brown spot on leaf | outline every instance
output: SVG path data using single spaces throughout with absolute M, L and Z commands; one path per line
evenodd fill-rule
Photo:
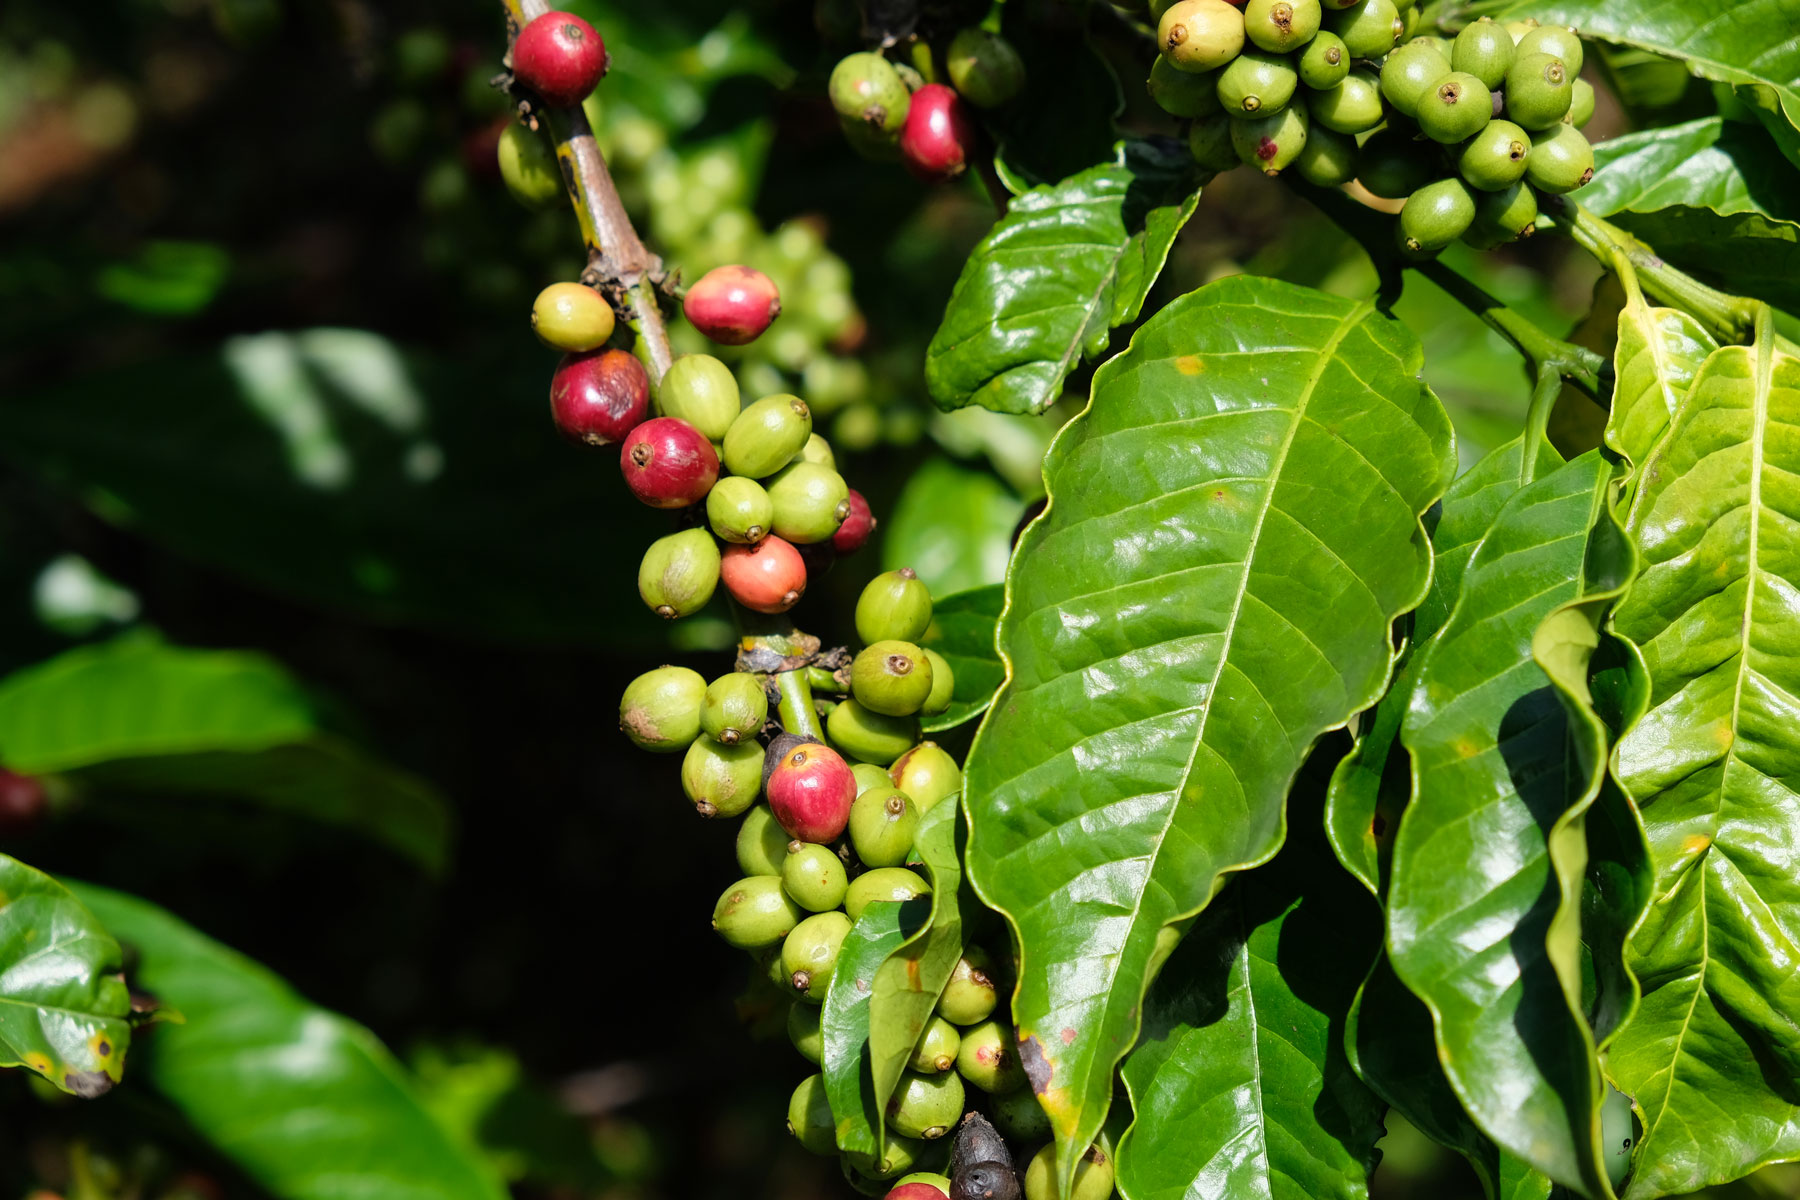
M 71 1071 L 64 1075 L 62 1083 L 66 1090 L 79 1097 L 86 1099 L 96 1098 L 113 1088 L 113 1080 L 103 1072 L 95 1071 Z
M 1040 1043 L 1033 1035 L 1020 1034 L 1020 1060 L 1033 1091 L 1040 1096 L 1049 1090 L 1054 1068 L 1052 1063 L 1044 1054 Z

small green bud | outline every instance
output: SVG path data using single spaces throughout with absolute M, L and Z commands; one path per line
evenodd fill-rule
M 806 444 L 812 432 L 811 413 L 803 400 L 790 394 L 778 394 L 765 397 L 748 406 L 733 420 L 724 436 L 724 465 L 734 475 L 757 479 L 773 475 L 792 460 Z
M 998 994 L 990 972 L 990 961 L 985 953 L 975 946 L 967 946 L 939 998 L 936 1011 L 951 1023 L 961 1026 L 975 1026 L 989 1018 L 997 1007 Z
M 821 1007 L 802 1001 L 797 1001 L 790 1006 L 787 1019 L 787 1031 L 791 1044 L 804 1058 L 816 1065 L 822 1061 Z
M 920 711 L 925 716 L 939 715 L 948 710 L 954 698 L 955 684 L 954 672 L 945 657 L 926 647 L 923 652 L 931 667 L 932 687 Z
M 942 1137 L 953 1129 L 962 1117 L 965 1096 L 962 1078 L 954 1072 L 928 1074 L 906 1071 L 886 1105 L 889 1126 L 902 1135 L 930 1140 Z
M 861 793 L 853 803 L 848 827 L 852 846 L 861 862 L 868 867 L 895 867 L 903 865 L 912 848 L 919 815 L 917 807 L 899 790 L 891 786 L 877 786 Z
M 836 1128 L 822 1074 L 815 1073 L 802 1080 L 791 1095 L 788 1108 L 788 1129 L 806 1150 L 814 1154 L 826 1156 L 837 1154 Z
M 702 817 L 733 817 L 745 812 L 756 802 L 761 789 L 764 754 L 763 747 L 754 740 L 728 745 L 701 735 L 689 747 L 680 773 L 683 791 Z
M 1451 63 L 1454 70 L 1471 74 L 1478 78 L 1491 90 L 1500 88 L 1517 55 L 1512 39 L 1505 29 L 1488 17 L 1481 17 L 1460 31 L 1452 44 Z
M 690 354 L 675 360 L 656 389 L 657 410 L 661 415 L 679 418 L 693 426 L 710 441 L 716 442 L 723 438 L 739 414 L 740 398 L 738 386 L 729 368 L 717 358 L 704 354 Z
M 934 742 L 925 741 L 909 749 L 894 761 L 888 772 L 891 783 L 907 796 L 923 815 L 947 797 L 960 793 L 962 786 L 962 773 L 954 757 Z
M 1108 1200 L 1114 1189 L 1114 1167 L 1110 1156 L 1098 1145 L 1090 1146 L 1076 1166 L 1072 1184 L 1067 1194 L 1067 1200 Z M 1059 1200 L 1055 1142 L 1041 1149 L 1032 1159 L 1025 1172 L 1024 1181 L 1025 1200 Z
M 1002 36 L 973 26 L 959 31 L 951 41 L 946 57 L 946 69 L 955 90 L 976 107 L 986 109 L 996 108 L 1010 101 L 1022 91 L 1026 77 L 1025 65 L 1016 49 Z
M 932 890 L 924 879 L 913 871 L 898 867 L 885 867 L 866 871 L 850 883 L 845 898 L 845 909 L 852 921 L 859 919 L 869 903 L 876 901 L 903 901 L 929 895 Z
M 732 672 L 715 680 L 707 687 L 702 704 L 700 719 L 703 732 L 720 742 L 729 745 L 753 739 L 760 733 L 767 720 L 768 702 L 763 684 L 756 675 L 743 672 Z
M 826 912 L 841 906 L 848 885 L 847 872 L 841 859 L 830 847 L 819 844 L 795 841 L 790 843 L 781 871 L 783 886 L 789 896 L 806 909 L 815 913 Z
M 931 624 L 932 603 L 929 591 L 910 567 L 880 574 L 867 585 L 859 598 L 855 613 L 855 625 L 859 638 L 866 644 L 887 640 L 916 642 Z
M 1595 162 L 1592 147 L 1583 134 L 1572 125 L 1559 123 L 1550 129 L 1532 133 L 1532 149 L 1527 161 L 1527 178 L 1533 186 L 1546 193 L 1559 194 L 1577 189 L 1592 179 Z
M 990 1094 L 1001 1094 L 1014 1091 L 1024 1086 L 1026 1078 L 1010 1029 L 997 1020 L 989 1019 L 963 1031 L 956 1063 L 958 1072 L 970 1083 Z
M 848 484 L 835 470 L 814 463 L 798 462 L 783 468 L 766 483 L 772 506 L 774 534 L 790 542 L 799 545 L 828 541 L 851 512 Z
M 1303 50 L 1298 61 L 1298 73 L 1301 82 L 1310 89 L 1322 90 L 1335 86 L 1349 74 L 1352 60 L 1341 38 L 1332 33 L 1320 32 Z
M 773 505 L 765 489 L 754 480 L 741 476 L 732 475 L 718 479 L 707 496 L 706 507 L 708 522 L 713 533 L 725 541 L 738 544 L 754 544 L 770 533 L 773 522 Z
M 780 943 L 806 915 L 783 891 L 779 876 L 751 876 L 740 880 L 722 893 L 714 911 L 713 927 L 727 943 L 741 949 L 754 949 Z
M 739 868 L 748 876 L 779 876 L 786 859 L 789 836 L 766 805 L 759 805 L 749 810 L 739 828 L 736 839 L 736 858 Z
M 857 654 L 852 664 L 852 691 L 858 703 L 871 711 L 891 716 L 909 716 L 917 713 L 930 695 L 933 680 L 931 663 L 914 643 L 896 640 L 885 640 L 873 643 Z
M 814 1004 L 822 1004 L 844 939 L 850 931 L 852 921 L 841 912 L 824 911 L 804 919 L 794 927 L 783 942 L 782 961 L 793 992 L 801 999 Z
M 721 560 L 720 553 L 711 533 L 704 529 L 687 529 L 658 539 L 648 548 L 640 564 L 638 578 L 639 595 L 653 612 L 666 619 L 685 617 L 703 608 L 713 595 L 720 577 Z
M 685 749 L 698 734 L 700 711 L 705 692 L 705 681 L 698 673 L 684 667 L 664 666 L 639 676 L 625 689 L 620 706 L 620 727 L 639 748 L 661 753 L 671 753 Z
M 847 699 L 836 706 L 826 719 L 826 732 L 832 744 L 852 758 L 875 765 L 887 765 L 903 754 L 918 740 L 917 718 L 888 716 L 867 709 L 853 699 Z
M 912 1070 L 925 1074 L 947 1071 L 956 1066 L 961 1037 L 956 1027 L 935 1014 L 928 1021 L 915 1045 L 908 1065 Z

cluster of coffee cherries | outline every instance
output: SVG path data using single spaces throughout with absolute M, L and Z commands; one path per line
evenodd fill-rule
M 953 178 L 965 171 L 977 146 L 978 128 L 970 107 L 995 110 L 1015 99 L 1025 86 L 1025 66 L 1016 49 L 1001 35 L 972 25 L 957 32 L 943 51 L 942 66 L 929 43 L 915 42 L 914 64 L 897 63 L 869 50 L 850 54 L 835 64 L 827 89 L 848 141 L 859 154 L 877 161 L 900 159 L 915 176 L 931 183 Z
M 712 927 L 726 942 L 749 953 L 761 979 L 788 999 L 787 1029 L 794 1048 L 815 1066 L 822 1060 L 821 1012 L 844 939 L 872 901 L 922 898 L 931 892 L 914 843 L 920 818 L 938 804 L 956 804 L 962 785 L 961 767 L 946 749 L 920 736 L 919 717 L 945 711 L 955 688 L 951 666 L 921 643 L 934 616 L 929 591 L 910 569 L 876 576 L 858 599 L 854 620 L 863 648 L 821 688 L 813 716 L 823 715 L 823 736 L 786 733 L 769 715 L 780 690 L 773 678 L 741 670 L 708 682 L 687 667 L 663 666 L 632 681 L 621 700 L 621 727 L 636 745 L 651 751 L 684 754 L 680 782 L 689 801 L 706 818 L 739 818 L 735 857 L 744 876 L 723 891 L 712 913 Z M 967 1110 L 978 1105 L 1011 1139 L 1032 1144 L 1048 1138 L 1048 1121 L 1026 1084 L 1014 1033 L 1000 1004 L 1001 961 L 974 944 L 967 946 L 922 1033 L 886 1112 L 887 1140 L 882 1158 L 850 1156 L 846 1165 L 870 1185 L 897 1179 L 898 1200 L 944 1200 L 951 1193 L 944 1148 Z M 837 1154 L 836 1127 L 822 1073 L 802 1079 L 790 1098 L 788 1128 L 805 1148 L 821 1155 Z M 1100 1153 L 1105 1189 L 1081 1193 L 1081 1200 L 1103 1200 L 1111 1187 L 1110 1162 Z M 1052 1200 L 1048 1165 L 1037 1168 L 1042 1200 Z
M 1580 129 L 1594 112 L 1594 91 L 1579 75 L 1584 51 L 1574 31 L 1528 21 L 1500 24 L 1482 17 L 1449 39 L 1423 34 L 1401 44 L 1418 22 L 1418 8 L 1406 0 L 1251 0 L 1177 0 L 1159 11 L 1157 58 L 1146 85 L 1159 106 L 1192 122 L 1187 140 L 1195 158 L 1206 170 L 1224 171 L 1242 163 L 1274 176 L 1290 167 L 1309 183 L 1335 187 L 1356 180 L 1375 197 L 1405 201 L 1396 225 L 1401 248 L 1412 257 L 1433 255 L 1458 239 L 1489 249 L 1531 234 L 1538 216 L 1537 192 L 1561 195 L 1592 178 L 1594 153 Z

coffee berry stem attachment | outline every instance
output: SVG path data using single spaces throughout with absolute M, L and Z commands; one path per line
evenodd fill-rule
M 810 667 L 805 670 L 806 679 L 810 688 L 827 693 L 840 695 L 845 693 L 845 686 L 834 673 L 823 667 Z
M 604 291 L 621 295 L 631 312 L 631 323 L 643 341 L 653 383 L 657 383 L 674 360 L 655 278 L 662 263 L 647 249 L 628 217 L 581 105 L 539 111 L 539 119 L 547 119 L 590 261 L 588 272 Z M 553 9 L 548 0 L 502 0 L 508 15 L 508 63 L 513 40 L 531 20 Z
M 806 670 L 781 671 L 775 677 L 779 699 L 778 714 L 781 725 L 786 732 L 801 737 L 821 742 L 825 742 L 825 731 L 816 709 Z

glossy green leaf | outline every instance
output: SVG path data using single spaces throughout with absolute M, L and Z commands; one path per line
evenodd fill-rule
M 1136 1118 L 1116 1154 L 1119 1189 L 1130 1200 L 1184 1200 L 1191 1195 L 1273 1200 L 1364 1200 L 1385 1105 L 1353 1074 L 1344 1052 L 1342 1028 L 1359 980 L 1378 951 L 1381 932 L 1374 905 L 1332 863 L 1316 832 L 1299 833 L 1301 800 L 1295 798 L 1297 834 L 1272 862 L 1237 878 L 1203 914 L 1174 950 L 1145 997 L 1143 1035 L 1122 1069 Z
M 875 971 L 868 1012 L 870 1069 L 877 1103 L 883 1106 L 891 1096 L 947 982 L 962 953 L 964 923 L 959 894 L 962 871 L 958 833 L 961 797 L 952 795 L 937 803 L 920 820 L 915 833 L 915 846 L 932 886 L 929 919 L 921 933 L 895 950 Z
M 1693 318 L 1680 310 L 1653 307 L 1635 287 L 1628 289 L 1626 305 L 1618 321 L 1618 342 L 1614 353 L 1615 385 L 1605 433 L 1606 444 L 1635 468 L 1642 464 L 1667 428 L 1702 361 L 1716 348 L 1716 342 Z
M 926 731 L 935 732 L 953 728 L 985 712 L 1005 677 L 996 644 L 997 628 L 1005 597 L 1004 585 L 994 584 L 934 598 L 933 621 L 920 643 L 943 656 L 954 671 L 955 689 L 950 709 L 921 723 Z
M 150 634 L 129 634 L 105 644 L 81 648 L 14 674 L 0 683 L 0 763 L 25 774 L 66 773 L 82 786 L 99 793 L 211 795 L 248 799 L 297 816 L 342 826 L 380 841 L 434 870 L 443 867 L 448 854 L 452 818 L 443 800 L 425 782 L 380 762 L 322 728 L 313 703 L 296 680 L 274 661 L 253 653 L 194 650 L 171 646 Z
M 89 1098 L 103 1094 L 120 1080 L 131 1038 L 130 997 L 121 972 L 122 950 L 107 929 L 60 882 L 6 855 L 0 853 L 0 1067 L 26 1066 L 68 1093 Z
M 499 1200 L 505 1191 L 479 1164 L 476 1154 L 447 1135 L 420 1103 L 400 1065 L 366 1028 L 308 1002 L 274 974 L 142 899 L 87 884 L 70 884 L 75 896 L 136 953 L 133 983 L 183 1015 L 184 1023 L 161 1025 L 134 1055 L 134 1076 L 170 1102 L 194 1129 L 266 1191 L 283 1200 L 342 1200 L 349 1196 L 399 1200 Z
M 1418 377 L 1421 351 L 1404 327 L 1362 304 L 1273 280 L 1234 276 L 1179 299 L 1145 323 L 1127 351 L 1098 370 L 1089 409 L 1063 429 L 1045 462 L 1050 508 L 1026 533 L 1010 574 L 1000 644 L 1010 675 L 978 735 L 964 775 L 971 825 L 968 871 L 980 895 L 1012 921 L 1024 961 L 1014 1007 L 1026 1066 L 1071 1165 L 1101 1127 L 1111 1099 L 1113 1067 L 1135 1040 L 1139 1007 L 1165 928 L 1201 910 L 1226 874 L 1269 859 L 1283 842 L 1285 793 L 1314 740 L 1376 701 L 1392 669 L 1391 621 L 1425 594 L 1430 550 L 1420 517 L 1447 485 L 1454 466 L 1447 415 Z
M 1608 1075 L 1633 1099 L 1645 1126 L 1627 1196 L 1636 1200 L 1698 1189 L 1739 1177 L 1765 1164 L 1800 1157 L 1799 961 L 1800 923 L 1800 798 L 1796 798 L 1795 700 L 1800 688 L 1793 657 L 1800 508 L 1793 481 L 1800 468 L 1800 360 L 1776 352 L 1765 323 L 1755 345 L 1719 348 L 1703 364 L 1668 434 L 1648 461 L 1627 525 L 1645 565 L 1615 616 L 1615 630 L 1640 648 L 1651 679 L 1650 713 L 1622 739 L 1615 756 L 1618 778 L 1642 812 L 1652 852 L 1655 903 L 1633 934 L 1628 960 L 1644 991 L 1637 1015 L 1615 1038 L 1607 1061 Z
M 870 1044 L 871 1028 L 870 1008 L 877 973 L 893 954 L 931 925 L 935 897 L 922 897 L 904 902 L 880 901 L 870 904 L 845 937 L 821 1013 L 822 1067 L 841 1151 L 877 1156 L 884 1144 L 885 1096 L 877 1096 Z
M 912 473 L 882 528 L 882 558 L 885 569 L 913 568 L 936 596 L 1000 583 L 1012 548 L 1012 535 L 1026 504 L 989 471 L 940 457 L 931 459 Z
M 1778 152 L 1766 132 L 1756 125 L 1713 117 L 1678 125 L 1628 134 L 1596 144 L 1596 177 L 1576 195 L 1582 205 L 1647 241 L 1661 257 L 1734 290 L 1793 305 L 1800 297 L 1800 172 Z
M 1455 480 L 1426 519 L 1433 545 L 1433 573 L 1427 597 L 1411 615 L 1410 635 L 1400 671 L 1376 708 L 1363 716 L 1355 746 L 1334 771 L 1327 798 L 1325 820 L 1327 834 L 1340 861 L 1375 896 L 1385 895 L 1385 880 L 1381 878 L 1381 846 L 1391 846 L 1394 832 L 1411 790 L 1409 763 L 1395 748 L 1422 657 L 1418 650 L 1429 643 L 1448 617 L 1468 563 L 1507 499 L 1519 488 L 1521 442 L 1517 439 L 1489 453 Z M 1536 479 L 1561 466 L 1560 456 L 1547 444 L 1541 446 L 1533 464 Z
M 966 262 L 926 356 L 926 383 L 936 404 L 947 409 L 973 404 L 1005 413 L 1042 413 L 1060 398 L 1064 379 L 1084 360 L 1105 351 L 1113 328 L 1136 319 L 1176 237 L 1198 203 L 1198 189 L 1192 161 L 1184 150 L 1146 142 L 1123 143 L 1117 160 L 1020 194 Z
M 1503 1148 L 1565 1185 L 1599 1197 L 1608 1194 L 1598 1151 L 1600 1082 L 1589 1031 L 1578 1009 L 1580 982 L 1576 947 L 1550 944 L 1559 912 L 1569 919 L 1550 842 L 1583 843 L 1579 817 L 1591 801 L 1589 772 L 1570 753 L 1567 720 L 1553 687 L 1532 657 L 1532 640 L 1541 622 L 1561 605 L 1582 595 L 1592 531 L 1604 519 L 1614 469 L 1591 452 L 1518 491 L 1508 500 L 1470 561 L 1449 619 L 1424 654 L 1401 736 L 1413 759 L 1414 794 L 1396 834 L 1388 909 L 1388 946 L 1395 972 L 1431 1009 L 1443 1068 L 1477 1125 Z

